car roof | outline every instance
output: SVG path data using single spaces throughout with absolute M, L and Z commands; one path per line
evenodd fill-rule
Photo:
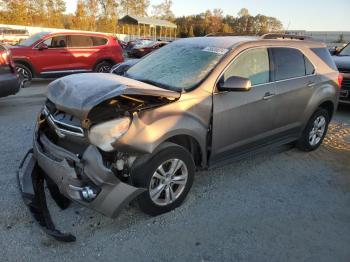
M 51 36 L 60 35 L 82 35 L 93 36 L 106 37 L 110 37 L 109 35 L 101 33 L 90 32 L 82 31 L 73 31 L 75 32 L 69 31 L 61 31 L 59 32 L 46 32 L 49 34 L 46 34 Z
M 233 49 L 241 44 L 248 43 L 256 43 L 256 45 L 270 45 L 274 46 L 279 45 L 283 46 L 298 47 L 306 46 L 311 47 L 325 47 L 325 44 L 308 38 L 304 40 L 296 39 L 292 39 L 284 38 L 286 39 L 276 38 L 266 38 L 258 36 L 220 36 L 216 37 L 217 36 L 212 36 L 208 37 L 199 37 L 189 38 L 177 40 L 172 43 L 177 43 L 183 45 L 193 46 L 208 47 L 222 48 L 227 49 Z
M 229 49 L 233 48 L 236 44 L 243 42 L 247 42 L 252 41 L 259 39 L 259 37 L 251 36 L 222 36 L 218 37 L 196 37 L 192 38 L 180 39 L 172 43 L 174 43 L 186 45 L 193 46 L 212 47 Z

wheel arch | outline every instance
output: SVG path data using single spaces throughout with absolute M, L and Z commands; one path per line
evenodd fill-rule
M 327 100 L 323 102 L 317 107 L 320 108 L 327 110 L 329 114 L 329 115 L 331 119 L 333 115 L 335 110 L 335 106 L 333 102 L 329 100 Z
M 183 147 L 189 151 L 192 156 L 193 159 L 196 166 L 197 167 L 202 167 L 203 165 L 203 159 L 204 155 L 200 146 L 199 142 L 192 136 L 183 134 L 184 135 L 176 135 L 169 138 L 161 144 L 165 143 L 170 142 L 178 145 Z
M 112 66 L 116 64 L 115 60 L 113 58 L 109 57 L 104 57 L 106 58 L 101 58 L 97 60 L 93 66 L 93 71 L 95 71 L 98 64 L 100 64 L 102 62 L 106 62 L 111 63 Z
M 14 63 L 17 64 L 21 64 L 29 68 L 30 69 L 33 76 L 34 77 L 38 76 L 37 75 L 37 73 L 34 67 L 31 62 L 25 59 L 14 59 Z

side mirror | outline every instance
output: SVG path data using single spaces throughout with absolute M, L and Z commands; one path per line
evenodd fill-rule
M 218 90 L 221 91 L 227 91 L 231 92 L 240 91 L 250 91 L 252 85 L 250 80 L 246 78 L 234 76 L 233 76 L 229 78 L 224 82 L 220 84 L 219 83 Z
M 38 50 L 41 51 L 48 49 L 48 45 L 44 44 L 46 43 L 42 43 L 38 46 Z
M 329 49 L 329 51 L 332 56 L 337 55 L 338 51 L 337 52 L 337 47 L 336 47 Z

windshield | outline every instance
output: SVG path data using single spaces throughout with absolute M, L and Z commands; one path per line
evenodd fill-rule
M 350 44 L 349 44 L 343 49 L 342 50 L 339 54 L 341 56 L 350 56 Z
M 17 45 L 21 46 L 25 46 L 27 47 L 31 46 L 41 38 L 49 33 L 47 32 L 41 32 L 36 34 L 35 34 L 28 38 L 22 41 Z
M 180 44 L 175 42 L 162 48 L 146 57 L 128 70 L 126 76 L 131 78 L 158 86 L 167 89 L 178 91 L 187 91 L 198 85 L 209 74 L 222 58 L 229 50 L 222 48 L 197 46 Z

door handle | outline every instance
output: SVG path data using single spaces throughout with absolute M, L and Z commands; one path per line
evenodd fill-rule
M 263 98 L 263 100 L 268 100 L 275 96 L 275 94 L 273 93 L 268 92 L 266 93 L 265 94 Z
M 307 87 L 312 87 L 316 85 L 316 82 L 314 82 L 310 81 L 307 85 Z

